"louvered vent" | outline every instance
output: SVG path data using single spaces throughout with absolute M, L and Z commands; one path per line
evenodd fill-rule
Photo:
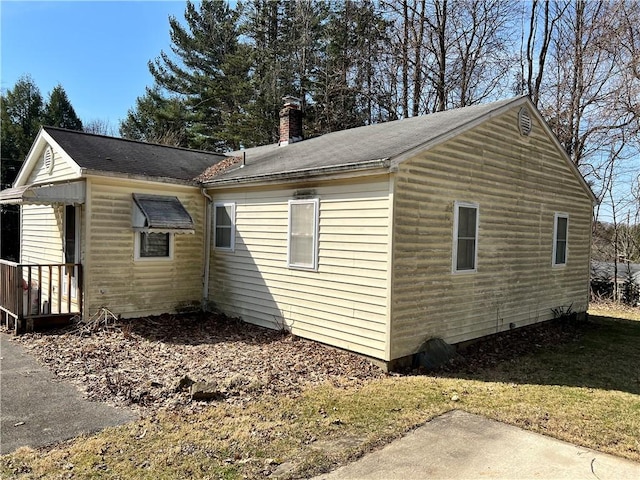
M 527 136 L 531 133 L 532 127 L 532 121 L 531 117 L 527 108 L 522 107 L 519 112 L 518 119 L 519 127 L 521 135 Z
M 53 151 L 50 145 L 46 147 L 43 157 L 43 162 L 44 168 L 47 173 L 51 173 L 53 169 L 54 162 L 54 158 Z

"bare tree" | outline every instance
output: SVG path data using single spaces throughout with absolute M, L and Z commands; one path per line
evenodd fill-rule
M 562 17 L 555 25 L 549 45 L 544 72 L 538 92 L 538 106 L 572 160 L 581 170 L 600 199 L 609 202 L 612 177 L 619 175 L 619 169 L 634 157 L 629 145 L 637 140 L 637 120 L 630 107 L 631 92 L 626 84 L 629 73 L 629 61 L 622 56 L 619 46 L 620 36 L 627 29 L 611 27 L 623 24 L 624 11 L 617 2 L 575 0 L 562 5 Z M 614 193 L 619 194 L 618 181 Z
M 507 78 L 510 67 L 513 61 L 513 43 L 510 39 L 512 24 L 509 18 L 513 16 L 513 8 L 511 4 L 500 0 L 462 0 L 457 3 L 450 20 L 452 28 L 455 33 L 453 37 L 449 78 L 450 86 L 449 101 L 452 107 L 461 107 L 482 102 L 498 92 L 505 86 L 503 79 Z
M 556 2 L 532 0 L 529 15 L 526 50 L 525 54 L 526 62 L 521 62 L 521 78 L 526 80 L 526 92 L 536 106 L 539 102 L 540 90 L 542 88 L 549 49 L 558 25 L 568 6 L 567 2 Z
M 392 20 L 392 34 L 397 70 L 389 72 L 391 76 L 389 84 L 395 85 L 398 98 L 399 114 L 406 117 L 474 104 L 498 95 L 509 77 L 508 72 L 512 61 L 511 20 L 514 4 L 498 0 L 386 0 L 383 4 Z
M 96 118 L 96 119 L 89 120 L 83 121 L 83 131 L 87 133 L 97 134 L 101 135 L 110 136 L 117 136 L 117 131 L 115 127 L 110 124 L 109 120 Z

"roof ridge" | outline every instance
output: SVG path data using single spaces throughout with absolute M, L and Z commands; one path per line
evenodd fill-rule
M 374 128 L 379 128 L 400 122 L 414 122 L 423 121 L 427 116 L 430 120 L 434 116 L 450 114 L 461 110 L 476 109 L 482 108 L 486 109 L 490 112 L 509 104 L 514 103 L 523 98 L 529 98 L 529 95 L 519 95 L 489 102 L 457 107 L 440 111 L 425 113 L 408 117 L 356 126 L 332 131 L 306 138 L 304 140 L 287 145 L 288 149 L 292 147 L 297 148 L 302 144 L 306 142 L 337 134 L 346 133 L 353 133 L 354 130 Z M 228 156 L 240 155 L 242 152 L 251 153 L 251 150 L 264 148 L 271 146 L 278 146 L 277 142 L 274 142 L 229 152 Z
M 147 146 L 153 146 L 197 153 L 202 153 L 212 155 L 217 155 L 227 157 L 228 155 L 224 153 L 210 151 L 177 146 L 167 145 L 153 142 L 149 142 L 108 135 L 69 129 L 52 126 L 45 126 L 42 127 L 45 131 L 49 130 L 53 130 L 75 134 L 103 138 L 109 140 L 113 140 L 132 143 Z

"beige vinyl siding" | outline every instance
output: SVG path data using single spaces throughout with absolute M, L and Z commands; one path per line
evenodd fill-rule
M 20 259 L 21 263 L 30 264 L 59 264 L 64 262 L 63 247 L 64 205 L 34 205 L 28 204 L 21 206 L 21 236 Z M 72 180 L 78 178 L 76 170 L 60 152 L 54 149 L 54 164 L 51 174 L 44 170 L 42 152 L 27 179 L 26 184 L 44 184 L 56 181 Z M 47 301 L 56 306 L 59 299 L 58 287 L 60 283 L 56 269 L 52 269 L 52 278 L 49 278 L 48 268 L 41 271 L 41 281 L 39 287 L 42 294 L 41 302 Z M 52 298 L 48 298 L 49 285 L 51 281 Z M 84 250 L 81 246 L 81 259 L 84 254 Z M 82 232 L 83 226 L 81 222 L 80 232 Z M 79 218 L 84 218 L 83 212 Z M 36 275 L 35 270 L 32 275 Z
M 21 236 L 21 263 L 61 263 L 63 259 L 63 248 L 62 244 L 63 230 L 64 206 L 60 205 L 22 205 L 21 210 L 21 221 L 22 225 Z M 43 165 L 43 156 L 41 152 L 37 161 L 29 175 L 26 184 L 45 184 L 52 181 L 72 180 L 78 178 L 74 168 L 60 152 L 54 149 L 54 165 L 51 174 L 46 172 Z
M 397 358 L 414 353 L 427 338 L 439 336 L 452 344 L 509 329 L 512 323 L 517 327 L 552 318 L 555 307 L 581 312 L 587 309 L 588 294 L 591 200 L 570 168 L 536 121 L 530 138 L 521 137 L 517 129 L 516 108 L 400 165 L 395 184 L 394 253 L 393 258 L 391 356 Z M 454 201 L 478 203 L 479 223 L 477 273 L 452 273 Z M 568 214 L 569 222 L 567 266 L 552 267 L 554 216 L 557 211 Z
M 21 263 L 45 265 L 50 264 L 60 264 L 64 262 L 63 249 L 63 232 L 64 206 L 58 205 L 54 206 L 44 205 L 22 205 L 21 210 Z M 32 270 L 32 279 L 37 281 L 39 277 L 38 287 L 42 293 L 40 300 L 41 304 L 45 301 L 52 305 L 53 311 L 57 311 L 58 301 L 63 300 L 60 296 L 61 281 L 58 268 L 52 268 L 50 276 L 48 268 L 44 268 L 38 273 L 36 269 Z M 51 298 L 47 295 L 51 287 Z M 27 270 L 22 275 L 27 275 Z
M 273 328 L 289 327 L 294 334 L 378 358 L 384 359 L 386 347 L 388 258 L 387 254 L 389 213 L 389 184 L 386 176 L 373 181 L 301 186 L 304 190 L 313 189 L 319 201 L 319 238 L 318 271 L 312 271 L 289 268 L 287 262 L 288 200 L 293 199 L 297 188 L 293 186 L 283 189 L 235 189 L 211 191 L 215 202 L 236 202 L 235 252 L 212 250 L 209 297 L 221 311 L 233 316 L 238 316 L 249 322 Z
M 110 180 L 92 177 L 87 191 L 90 215 L 87 241 L 89 246 L 85 276 L 86 291 L 85 296 L 88 313 L 94 313 L 100 306 L 105 306 L 114 312 L 128 318 L 174 312 L 189 306 L 199 307 L 202 295 L 204 199 L 197 188 L 142 182 Z M 172 260 L 158 259 L 134 260 L 134 242 L 136 233 L 132 229 L 132 195 L 133 193 L 173 195 L 178 197 L 192 217 L 195 224 L 195 234 L 174 234 L 174 254 Z
M 22 225 L 20 247 L 20 263 L 34 265 L 58 265 L 64 262 L 63 236 L 64 226 L 64 205 L 23 205 L 21 215 Z M 59 301 L 65 302 L 66 295 L 60 298 L 60 274 L 64 275 L 64 271 L 52 266 L 50 272 L 48 266 L 39 270 L 32 269 L 32 279 L 38 282 L 38 287 L 40 291 L 40 307 L 45 302 L 49 303 L 52 312 L 59 312 L 58 305 Z M 82 213 L 79 213 L 80 231 L 82 231 Z M 80 254 L 82 259 L 84 251 L 80 242 Z M 74 296 L 73 304 L 77 303 Z M 51 294 L 49 297 L 49 289 L 51 289 Z M 78 241 L 82 242 L 82 236 Z M 24 274 L 26 279 L 27 270 Z
M 54 155 L 53 159 L 54 165 L 50 173 L 44 168 L 43 159 L 43 155 L 44 149 L 40 152 L 37 160 L 27 180 L 27 184 L 42 184 L 79 178 L 79 174 L 77 165 L 68 159 L 67 155 L 62 153 L 60 150 L 54 147 L 53 149 Z
M 21 262 L 30 264 L 41 263 L 63 263 L 63 245 L 62 247 L 64 206 L 38 205 L 23 205 L 21 209 L 22 227 L 21 236 Z

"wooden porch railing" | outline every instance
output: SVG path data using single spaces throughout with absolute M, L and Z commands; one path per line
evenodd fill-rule
M 15 328 L 16 333 L 26 329 L 31 330 L 36 323 L 45 324 L 47 320 L 63 317 L 68 318 L 82 312 L 83 289 L 82 272 L 82 264 L 21 264 L 0 259 L 0 308 L 7 326 Z

